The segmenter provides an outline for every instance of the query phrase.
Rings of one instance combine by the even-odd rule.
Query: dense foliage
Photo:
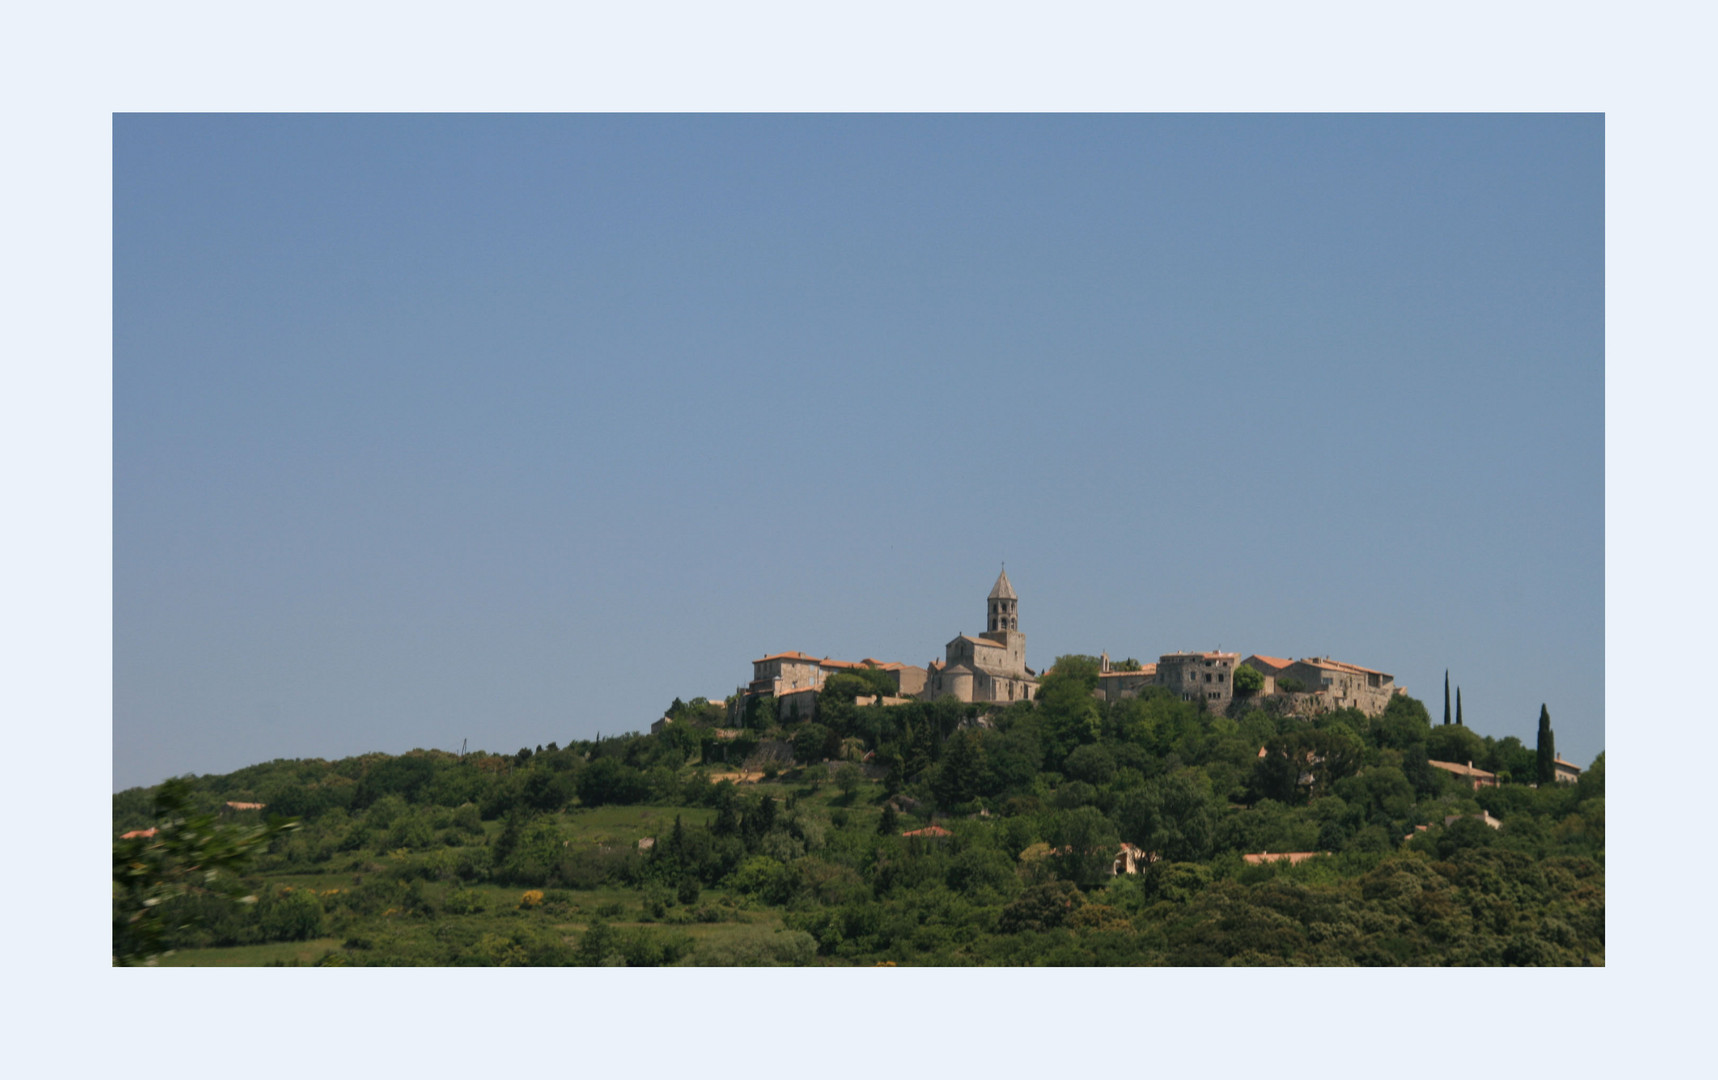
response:
[[[430,750],[327,761],[279,761],[184,783],[191,809],[212,813],[233,801],[299,817],[300,829],[272,836],[251,869],[252,906],[197,895],[172,899],[195,916],[172,920],[164,941],[192,960],[208,949],[263,949],[244,958],[351,964],[1602,964],[1604,957],[1604,756],[1574,784],[1533,785],[1536,749],[1432,723],[1421,703],[1401,695],[1376,719],[1351,709],[1303,719],[1285,697],[1250,695],[1224,716],[1155,692],[1108,705],[1096,696],[1097,662],[1064,656],[1042,681],[1038,700],[997,707],[944,702],[854,705],[877,691],[865,676],[832,678],[814,719],[781,723],[759,707],[738,739],[717,733],[726,716],[720,704],[675,702],[662,732],[464,757]],[[115,833],[152,824],[154,792],[137,789],[114,796]],[[1474,792],[1429,761],[1472,761],[1509,782]],[[1260,852],[1328,852],[1294,865],[1243,859]],[[1139,849],[1140,874],[1111,872],[1123,842]],[[768,760],[768,782],[743,769]]]

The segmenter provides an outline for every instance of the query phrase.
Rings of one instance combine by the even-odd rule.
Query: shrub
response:
[[[700,883],[696,877],[689,874],[681,879],[677,891],[677,900],[681,905],[690,907],[696,903],[701,893]]]
[[[307,889],[286,889],[278,893],[270,894],[257,906],[257,936],[264,941],[288,941],[307,940],[323,933],[324,913],[320,902],[312,891]]]
[[[1083,893],[1069,881],[1051,881],[1031,888],[1015,900],[1003,908],[998,923],[999,933],[1012,933],[1053,929],[1066,925],[1073,912],[1085,905],[1086,899]]]
[[[482,913],[486,908],[479,891],[462,888],[456,888],[449,891],[443,905],[443,909],[446,913],[456,915],[468,915]]]
[[[585,806],[598,806],[606,804],[633,805],[647,801],[650,795],[650,787],[644,776],[636,769],[610,757],[604,757],[592,762],[578,777],[576,786],[579,799]]]
[[[1236,693],[1244,695],[1255,693],[1264,687],[1264,678],[1262,674],[1244,663],[1236,668],[1233,675],[1233,688]]]

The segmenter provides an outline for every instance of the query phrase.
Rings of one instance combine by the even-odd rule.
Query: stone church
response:
[[[929,701],[951,695],[963,702],[1008,702],[1033,698],[1037,688],[1037,673],[1025,665],[1025,635],[1018,630],[1018,598],[1003,569],[987,599],[987,631],[975,637],[962,634],[946,644],[946,660],[930,662],[922,696]]]

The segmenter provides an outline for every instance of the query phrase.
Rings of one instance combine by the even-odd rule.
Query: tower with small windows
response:
[[[1018,631],[1017,595],[1008,579],[1004,567],[989,595],[987,602],[987,635],[1002,631]]]
[[[1017,595],[1003,569],[987,599],[986,631],[975,637],[958,636],[946,646],[945,661],[930,663],[924,697],[929,700],[952,695],[961,701],[1004,702],[1030,699],[1036,695],[1037,676],[1025,663],[1025,635],[1019,631]]]

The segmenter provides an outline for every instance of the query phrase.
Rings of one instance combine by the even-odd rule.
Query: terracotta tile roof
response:
[[[1311,858],[1323,855],[1329,855],[1329,852],[1306,852],[1272,853],[1268,852],[1245,854],[1241,857],[1248,863],[1257,865],[1268,862],[1288,861],[1292,866]]]
[[[921,829],[908,831],[900,834],[904,837],[945,837],[953,835],[951,831],[934,824]]]
[[[1479,814],[1461,814],[1447,815],[1444,820],[1444,824],[1447,828],[1452,823],[1465,817],[1480,820],[1485,824],[1493,829],[1501,829],[1503,822],[1492,816],[1489,812],[1482,809]]]
[[[1388,678],[1394,678],[1388,673],[1344,662],[1333,661],[1323,658],[1304,658],[1300,662],[1314,668],[1372,675],[1378,675]]]
[[[1436,760],[1431,760],[1427,763],[1434,767],[1448,771],[1456,775],[1495,779],[1495,774],[1487,771],[1478,769],[1466,764]]]
[[[1293,661],[1289,659],[1266,656],[1261,654],[1255,654],[1248,659],[1261,662],[1269,666],[1280,670],[1290,665]]]
[[[150,838],[156,835],[157,830],[154,826],[147,829],[127,831],[121,835],[120,839],[146,838]]]
[[[905,666],[897,662],[886,664],[871,658],[855,661],[834,660],[827,657],[817,657],[797,651],[789,651],[770,655],[752,662],[757,664],[784,659],[817,664],[824,668],[843,669],[874,668],[882,670],[894,670]]]
[[[260,810],[265,808],[267,804],[255,802],[242,802],[228,801],[224,804],[227,808],[238,811],[256,810]]]

